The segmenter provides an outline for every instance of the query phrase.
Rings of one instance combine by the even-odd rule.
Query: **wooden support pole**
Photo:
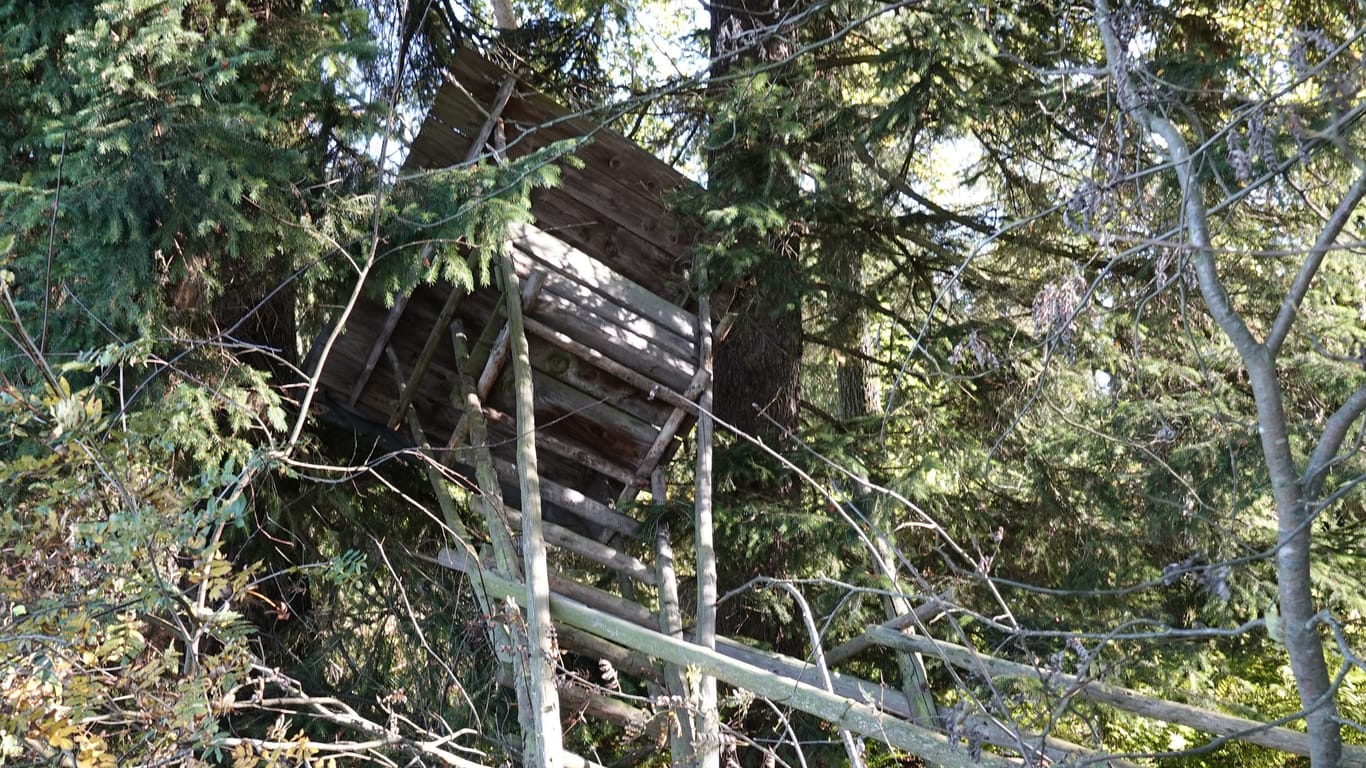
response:
[[[559,702],[554,673],[555,653],[549,603],[550,593],[536,448],[535,402],[528,343],[523,325],[522,297],[509,248],[499,259],[507,310],[511,357],[516,395],[517,458],[522,506],[521,528],[526,589],[528,685],[535,724],[533,734],[524,734],[528,757],[534,764],[554,768],[560,766],[563,741]]]
[[[488,446],[487,427],[482,416],[483,411],[478,397],[468,376],[464,375],[462,367],[457,364],[456,369],[467,412],[478,415],[470,421],[470,441],[465,463],[475,468],[476,482],[479,491],[478,504],[483,512],[498,569],[507,574],[518,574],[522,569],[513,539],[491,453]],[[468,355],[461,335],[457,333],[452,335],[458,361]]]
[[[665,686],[670,698],[670,706],[676,717],[677,727],[670,730],[670,746],[673,765],[688,768],[695,765],[696,756],[694,712],[685,705],[694,698],[689,688],[684,670],[677,665],[667,663],[664,667]],[[680,640],[684,637],[677,580],[673,564],[673,555],[669,526],[661,521],[656,528],[655,548],[659,603],[658,625],[660,632]],[[654,469],[651,476],[651,491],[654,505],[662,508],[667,502],[667,488],[662,471]]]
[[[392,413],[388,425],[390,429],[396,429],[420,387],[421,382],[449,325],[454,317],[456,310],[466,294],[463,288],[453,287],[439,314],[437,319],[428,336],[405,386],[401,388],[399,400]]]
[[[644,456],[637,470],[637,477],[649,476],[655,471],[658,464],[684,420],[689,414],[688,410],[676,406],[661,428],[655,440]],[[699,396],[708,383],[710,372],[704,368],[699,368],[683,397],[690,401]]]
[[[506,363],[509,351],[509,329],[506,323],[498,332],[492,344],[489,356],[485,363],[475,386],[475,391],[481,401],[486,401]],[[522,291],[522,307],[527,310],[533,305],[544,283],[544,274],[534,272]],[[452,432],[447,444],[447,448],[454,448],[463,440],[469,427],[470,414],[466,412],[460,418]],[[506,310],[501,310],[494,313],[495,319]],[[491,325],[485,328],[485,333],[493,326]]]
[[[944,612],[944,602],[938,597],[879,626],[898,631],[911,627],[924,627]],[[851,659],[870,648],[877,646],[876,642],[865,633],[833,648],[826,655],[827,663],[833,668]]]
[[[400,395],[400,401],[391,418],[390,428],[396,428],[416,392],[417,387],[424,376],[443,334],[453,318],[455,312],[465,295],[464,288],[454,286],[434,325],[404,390]],[[477,159],[498,121],[516,83],[516,76],[508,75],[489,109],[488,117],[465,156],[465,164],[470,163]],[[472,270],[475,254],[471,253],[466,263]],[[424,248],[424,253],[429,252],[429,248]],[[363,387],[363,381],[358,384]]]
[[[1094,750],[1054,737],[1046,737],[1008,726],[985,716],[971,716],[958,728],[984,743],[1060,763],[1068,759],[1095,765],[1107,765],[1113,768],[1136,768],[1131,762],[1099,754]],[[669,687],[668,677],[661,674],[644,654],[561,623],[557,628],[561,646],[592,658],[608,660],[618,672],[658,685]],[[551,573],[552,596],[568,598],[596,610],[643,628],[659,627],[660,615],[611,593],[559,577]],[[716,651],[726,657],[791,681],[815,684],[817,669],[809,662],[753,647],[730,638],[718,636]],[[846,699],[871,705],[878,710],[903,719],[911,717],[911,707],[904,694],[895,688],[831,671],[831,680],[835,694]],[[434,560],[435,564],[476,575],[490,563],[479,565],[458,550],[442,550]],[[692,640],[685,632],[681,639]],[[664,665],[666,670],[677,665]]]
[[[713,441],[714,425],[712,415],[712,333],[709,295],[703,291],[699,299],[698,326],[698,375],[702,376],[703,386],[698,404],[697,451],[694,504],[695,550],[698,592],[695,619],[696,644],[714,652],[716,645],[716,628],[718,589],[717,566],[714,545],[712,494],[713,490]],[[720,753],[719,703],[715,676],[704,674],[697,684],[697,699],[698,721],[695,741],[698,757],[697,768],[719,768]]]
[[[487,118],[478,133],[474,138],[464,160],[465,164],[471,163],[478,159],[489,139],[515,87],[517,80],[516,75],[508,75],[503,81],[490,107]]]
[[[367,356],[363,367],[354,384],[348,397],[347,404],[351,406],[355,405],[373,373],[381,356],[388,347],[388,343],[400,319],[410,297],[408,294],[400,294],[394,297],[394,305],[390,310],[380,331]]]

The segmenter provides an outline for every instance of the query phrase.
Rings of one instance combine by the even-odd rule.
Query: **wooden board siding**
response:
[[[585,139],[575,153],[583,168],[561,163],[561,186],[532,195],[533,225],[514,227],[505,250],[523,286],[524,313],[534,380],[537,441],[550,545],[580,564],[587,561],[647,584],[654,583],[654,568],[603,545],[609,537],[637,538],[639,522],[615,507],[646,487],[651,471],[673,455],[696,410],[698,321],[687,307],[691,235],[668,215],[666,197],[692,182],[589,116],[573,116],[549,99],[517,85],[500,113],[507,154],[517,157],[568,138]],[[503,298],[497,288],[485,285],[465,295],[446,285],[422,286],[389,304],[367,297],[356,306],[321,375],[331,408],[344,410],[346,423],[385,433],[385,445],[404,445],[409,430],[400,425],[411,408],[419,417],[433,456],[466,477],[468,426],[459,384],[462,373],[476,383],[499,482],[511,507],[521,506],[515,468],[516,424]],[[447,167],[472,159],[471,142],[489,124],[488,110],[508,75],[470,52],[460,52],[445,84],[411,149],[405,171]],[[459,363],[452,339],[460,333],[470,357]]]
[[[688,296],[682,274],[691,261],[692,235],[672,220],[665,204],[668,195],[693,186],[690,180],[615,132],[601,126],[604,115],[571,116],[566,109],[544,96],[520,86],[502,112],[508,155],[517,158],[565,139],[588,139],[574,154],[585,164],[582,169],[560,163],[562,183],[558,188],[533,192],[533,209],[539,227],[609,265],[617,272],[671,302],[684,303]],[[439,90],[429,117],[414,141],[406,165],[410,169],[447,167],[462,162],[474,137],[487,119],[486,110],[506,75],[502,70],[463,49],[456,57],[450,71],[461,87],[447,84]]]

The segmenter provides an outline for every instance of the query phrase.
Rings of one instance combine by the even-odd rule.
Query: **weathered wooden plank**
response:
[[[577,305],[562,297],[549,294],[543,297],[542,309],[535,313],[536,318],[552,326],[564,329],[580,341],[602,348],[605,353],[617,347],[622,350],[621,362],[640,366],[642,371],[655,370],[669,371],[671,375],[681,376],[685,386],[694,371],[688,358],[660,343],[660,339],[644,335],[652,332],[653,326],[639,322],[626,326],[614,323],[587,306]]]
[[[631,484],[636,482],[634,471],[583,446],[567,442],[552,436],[543,431],[537,434],[538,444],[553,453],[622,483]],[[485,407],[483,410],[490,427],[497,426],[503,438],[508,439],[516,435],[515,419],[511,416],[493,408]]]
[[[607,333],[580,317],[558,313],[554,314],[543,314],[531,319],[539,326],[558,332],[579,343],[588,346],[608,358],[652,381],[661,383],[675,391],[681,391],[686,388],[693,374],[691,367],[685,362],[667,355],[652,354],[648,344],[645,340],[626,331]],[[644,390],[648,398],[650,390]]]
[[[544,537],[546,543],[590,560],[647,585],[654,586],[656,582],[656,577],[652,569],[637,559],[621,551],[578,534],[568,529],[548,521],[543,521]],[[508,507],[504,507],[509,521],[516,531],[521,531],[522,521],[521,511]]]
[[[691,359],[696,354],[692,339],[696,334],[685,335],[675,331],[632,306],[625,305],[602,292],[595,290],[586,283],[566,276],[561,272],[550,269],[543,269],[547,272],[545,292],[561,297],[571,304],[588,308],[612,323],[630,329],[643,336],[654,339],[680,357]],[[517,268],[521,277],[542,271],[532,268],[545,266],[534,258],[519,258]]]
[[[538,389],[535,410],[541,434],[552,436],[568,444],[590,448],[601,455],[613,457],[616,462],[634,464],[642,458],[652,443],[657,432],[656,428],[605,402],[594,399],[553,378],[538,376],[535,384]],[[505,376],[494,386],[485,402],[501,410],[506,410],[512,401],[509,377]]]
[[[508,139],[510,144],[517,138],[511,132],[517,128],[536,127],[535,138],[544,145],[566,138],[593,136],[593,159],[638,187],[638,192],[659,195],[693,183],[671,166],[646,152],[617,132],[605,127],[602,114],[586,114],[570,117],[568,109],[546,96],[523,86],[505,110],[506,119],[511,123]],[[487,103],[506,73],[471,50],[462,48],[457,54],[451,68],[453,74],[481,103]]]
[[[613,642],[648,651],[651,656],[683,667],[696,667],[701,674],[716,677],[731,685],[816,716],[839,728],[854,731],[947,767],[976,768],[1003,768],[1012,762],[995,755],[985,754],[975,757],[949,743],[944,736],[862,703],[727,657],[722,654],[631,623],[563,596],[552,595],[551,610],[556,620],[597,635]],[[489,571],[481,575],[490,594],[518,599],[524,595],[521,586]],[[444,549],[438,560],[449,551]]]
[[[663,684],[659,670],[650,657],[639,651],[628,649],[592,634],[569,626],[557,624],[557,633],[562,647],[593,659],[607,660],[618,672],[638,680]]]
[[[577,490],[543,478],[542,489],[542,499],[547,502],[567,509],[585,520],[623,534],[631,538],[638,538],[640,534],[640,525],[636,520],[589,497]],[[508,482],[516,479],[516,468],[511,463],[495,457],[494,466],[501,481]]]
[[[578,342],[569,336],[529,317],[527,323],[528,331],[550,342],[589,363],[637,387],[650,398],[657,398],[666,403],[687,409],[691,413],[696,414],[696,406],[676,390],[606,356],[601,352]]]
[[[694,341],[696,320],[694,315],[624,276],[603,262],[559,239],[543,229],[526,225],[520,225],[510,233],[512,243],[519,251],[567,278],[584,285],[674,333]]]
[[[620,329],[645,339],[653,349],[682,361],[695,359],[695,349],[692,344],[669,332],[645,318],[597,295],[593,295],[582,301],[552,290],[546,292],[544,305],[536,311],[541,314],[557,311],[565,311],[582,316],[585,320]]]
[[[363,367],[356,378],[347,400],[348,405],[354,406],[368,382],[401,318],[409,297],[403,293],[395,297],[394,304],[384,321],[366,359]]]
[[[560,194],[551,189],[532,197],[540,220],[540,198],[569,198],[558,202],[573,205],[569,208],[581,220],[611,222],[661,251],[669,261],[685,256],[693,238],[676,224],[660,193],[649,191],[631,180],[632,165],[638,157],[647,156],[638,148],[615,152],[604,158],[602,148],[589,144],[581,145],[573,155],[585,164],[579,168],[569,163],[557,163],[561,175]],[[439,96],[432,112],[443,122],[453,127],[458,134],[471,135],[483,119],[467,98],[443,98]],[[520,126],[515,124],[508,137],[510,156],[519,157],[549,144],[542,133],[546,128],[538,125]],[[555,140],[575,137],[563,134]]]
[[[583,393],[594,400],[606,402],[631,415],[642,422],[656,427],[665,423],[671,411],[668,406],[657,400],[648,399],[648,393],[639,390],[600,369],[537,337],[532,344],[532,363],[537,370]]]
[[[532,210],[540,226],[560,239],[613,266],[624,276],[675,303],[687,304],[688,288],[682,274],[691,263],[690,256],[669,253],[617,224],[594,209],[589,202],[577,199],[572,189],[554,188],[532,190]]]

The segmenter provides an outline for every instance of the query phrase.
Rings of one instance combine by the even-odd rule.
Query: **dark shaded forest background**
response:
[[[701,184],[673,202],[699,235],[689,292],[724,294],[734,330],[717,349],[715,507],[720,631],[804,659],[811,640],[785,584],[802,593],[829,649],[932,600],[939,608],[918,634],[1191,705],[1308,731],[1312,754],[1296,757],[1076,698],[1065,685],[960,672],[927,656],[918,672],[881,647],[845,661],[847,672],[919,692],[927,722],[971,752],[983,749],[968,725],[979,715],[1146,765],[1337,765],[1345,745],[1365,744],[1363,426],[1366,397],[1362,16],[1351,4],[839,2],[749,2],[690,10],[659,2],[523,2],[517,30],[495,28],[492,8],[459,2],[0,2],[0,765],[519,764],[518,720],[468,583],[431,560],[445,540],[425,476],[401,451],[299,410],[317,373],[307,353],[356,288],[385,299],[431,282],[478,283],[507,227],[526,218],[530,190],[559,182],[544,156],[409,175],[396,171],[453,54],[463,46],[520,69],[536,87],[681,167]],[[716,713],[739,765],[840,764],[849,760],[832,726],[723,688]],[[616,723],[565,714],[565,748],[602,765],[670,765],[669,750]],[[692,539],[691,437],[672,466],[662,524]],[[564,657],[563,671],[603,697],[652,707],[645,689],[604,677],[597,659]],[[868,765],[917,764],[870,739]],[[696,572],[682,545],[676,566],[688,592]]]

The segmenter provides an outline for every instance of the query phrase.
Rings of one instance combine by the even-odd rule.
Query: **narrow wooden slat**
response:
[[[631,306],[625,306],[577,280],[571,279],[556,271],[545,269],[548,274],[545,292],[559,297],[569,304],[584,307],[613,324],[632,330],[642,336],[649,338],[680,357],[689,358],[695,354],[692,336],[677,333]],[[529,259],[518,259],[518,276],[527,277],[535,267],[543,265]]]
[[[648,476],[653,473],[675,435],[686,419],[690,417],[690,412],[680,407],[676,407],[664,425],[660,429],[655,441],[647,452],[637,468],[637,476],[641,477]],[[705,386],[710,375],[705,368],[697,372],[692,383],[684,393],[684,397],[690,401],[695,400]]]
[[[642,335],[637,330],[649,332],[649,328],[640,328],[641,322],[629,327],[612,323],[587,307],[579,306],[559,296],[547,295],[543,297],[544,310],[536,313],[537,319],[570,335],[643,372],[686,387],[696,369],[688,358],[658,343],[657,339]]]
[[[663,353],[653,353],[646,340],[628,331],[611,327],[602,329],[586,318],[572,313],[540,313],[534,319],[538,324],[563,335],[583,346],[590,347],[603,356],[650,380],[659,382],[676,391],[685,390],[695,372],[688,362]]]
[[[657,398],[671,405],[683,408],[696,415],[696,405],[669,386],[612,359],[597,350],[576,341],[567,335],[538,321],[528,318],[526,325],[528,331],[565,350],[585,361],[637,387],[650,398]]]
[[[558,293],[549,292],[544,295],[543,307],[537,314],[543,316],[553,316],[558,313],[566,313],[574,316],[587,325],[601,327],[608,338],[631,339],[640,339],[640,348],[660,357],[666,356],[678,361],[680,368],[689,369],[688,361],[695,358],[694,346],[665,331],[648,320],[611,302],[590,299],[581,303]]]
[[[649,656],[639,651],[632,650],[584,631],[557,622],[556,629],[561,646],[592,659],[606,660],[619,672],[638,680],[662,684],[662,677],[656,665]]]
[[[423,347],[405,385],[400,393],[398,401],[388,418],[388,425],[390,429],[396,428],[401,421],[406,410],[415,397],[445,331],[465,293],[463,288],[453,287],[426,339]]]
[[[510,348],[508,326],[503,324],[493,344],[492,349],[476,384],[475,391],[481,401],[486,401],[498,376],[506,363]],[[522,302],[524,309],[532,305],[544,284],[544,276],[535,272],[523,287]],[[468,413],[461,417],[447,442],[447,449],[453,449],[463,440],[468,427]],[[499,317],[496,311],[492,317]],[[455,333],[453,325],[450,330]]]
[[[652,587],[657,583],[655,571],[637,559],[612,547],[602,544],[549,521],[543,521],[544,537],[546,543],[559,549],[571,552]],[[511,507],[504,507],[510,523],[516,530],[521,531],[521,512]]]
[[[647,399],[645,393],[537,337],[532,344],[533,365],[546,376],[553,378],[578,391],[590,399],[608,404],[629,414],[643,424],[651,425],[656,429],[666,421],[672,409],[661,402]]]
[[[594,139],[595,159],[612,172],[630,178],[632,183],[640,185],[640,192],[667,192],[693,183],[666,163],[645,152],[616,131],[603,127],[600,114],[568,118],[568,110],[547,96],[525,88],[508,112],[509,119],[540,127],[538,132],[547,135],[547,144],[567,137],[592,135]],[[453,74],[477,96],[486,97],[506,73],[496,65],[484,59],[472,50],[462,49],[457,54],[451,66]],[[624,165],[622,157],[629,157],[633,162]]]
[[[586,496],[577,490],[561,485],[551,480],[542,479],[542,497],[544,501],[565,508],[585,520],[634,539],[641,535],[639,522],[622,513]],[[509,462],[495,457],[494,465],[501,481],[506,482],[516,479],[516,468]]]
[[[636,482],[633,470],[622,466],[581,446],[571,444],[542,433],[537,436],[538,446],[542,446],[551,452],[622,483],[632,484]],[[495,409],[484,407],[483,412],[490,425],[497,425],[503,429],[504,434],[515,436],[516,432],[515,418]]]
[[[469,164],[478,158],[493,131],[496,124],[503,112],[514,89],[518,79],[512,75],[508,75],[503,81],[489,108],[485,121],[473,140],[465,155],[464,162]]]
[[[602,262],[556,238],[546,231],[527,225],[521,225],[512,232],[512,244],[521,251],[566,277],[587,286],[673,332],[686,338],[694,339],[696,319],[692,314],[624,277]]]

